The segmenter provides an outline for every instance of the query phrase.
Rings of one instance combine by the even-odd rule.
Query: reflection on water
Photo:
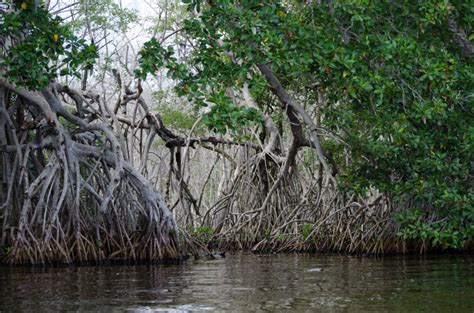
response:
[[[412,312],[474,312],[474,256],[404,257],[388,257],[381,259],[344,256],[310,255],[271,255],[259,256],[247,254],[237,254],[223,259],[208,261],[191,261],[182,265],[122,266],[63,268],[0,268],[0,311],[107,311],[154,312],[237,311],[275,311],[290,310],[294,311],[353,312],[381,311]]]

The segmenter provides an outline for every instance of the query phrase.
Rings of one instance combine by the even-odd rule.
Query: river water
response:
[[[250,311],[341,312],[474,312],[474,256],[447,256],[423,257],[415,256],[372,258],[332,255],[265,255],[237,254],[228,256],[224,259],[192,261],[179,265],[77,267],[73,268],[0,268],[0,311],[107,311],[150,312],[180,312],[219,311],[246,312]]]

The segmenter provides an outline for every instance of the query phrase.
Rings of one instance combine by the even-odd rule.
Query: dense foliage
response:
[[[474,76],[472,59],[462,55],[462,51],[453,39],[453,34],[448,25],[450,19],[457,18],[459,24],[468,34],[472,33],[473,8],[465,2],[427,1],[416,3],[408,1],[398,4],[382,4],[371,2],[357,1],[349,4],[335,5],[333,14],[329,16],[327,6],[317,6],[310,13],[317,22],[315,33],[321,46],[319,60],[314,66],[315,73],[321,80],[321,86],[333,104],[326,108],[325,126],[341,132],[351,154],[351,163],[346,167],[343,179],[350,188],[360,191],[373,186],[392,195],[398,204],[407,204],[411,210],[400,215],[399,219],[405,227],[400,233],[405,238],[428,238],[433,244],[456,248],[472,237],[474,229],[474,205],[473,180],[474,140],[473,107]]]

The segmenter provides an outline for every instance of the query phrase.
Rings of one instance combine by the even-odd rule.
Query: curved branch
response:
[[[259,64],[257,65],[261,72],[265,77],[270,86],[272,91],[279,99],[284,106],[290,108],[296,112],[303,120],[303,121],[308,127],[310,131],[310,136],[311,140],[314,145],[316,151],[320,162],[327,173],[329,174],[331,173],[330,169],[325,160],[325,156],[320,142],[319,136],[317,132],[317,128],[312,119],[309,115],[299,104],[295,102],[285,89],[281,84],[276,76],[268,65],[264,64]]]

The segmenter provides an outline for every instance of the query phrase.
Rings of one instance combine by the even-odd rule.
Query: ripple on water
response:
[[[190,312],[209,311],[213,311],[216,309],[215,307],[198,305],[190,304],[186,304],[188,305],[182,305],[175,307],[171,307],[165,308],[161,307],[144,307],[132,308],[128,308],[127,311],[136,312],[164,312],[175,313]]]
[[[290,310],[295,311],[314,311],[331,312],[341,310],[349,312],[373,312],[388,311],[411,312],[417,311],[440,312],[474,312],[474,256],[452,257],[389,257],[381,259],[344,256],[275,255],[265,257],[239,253],[220,260],[191,262],[181,265],[85,267],[62,269],[0,268],[0,311],[107,311],[166,312],[231,311],[241,312]]]

